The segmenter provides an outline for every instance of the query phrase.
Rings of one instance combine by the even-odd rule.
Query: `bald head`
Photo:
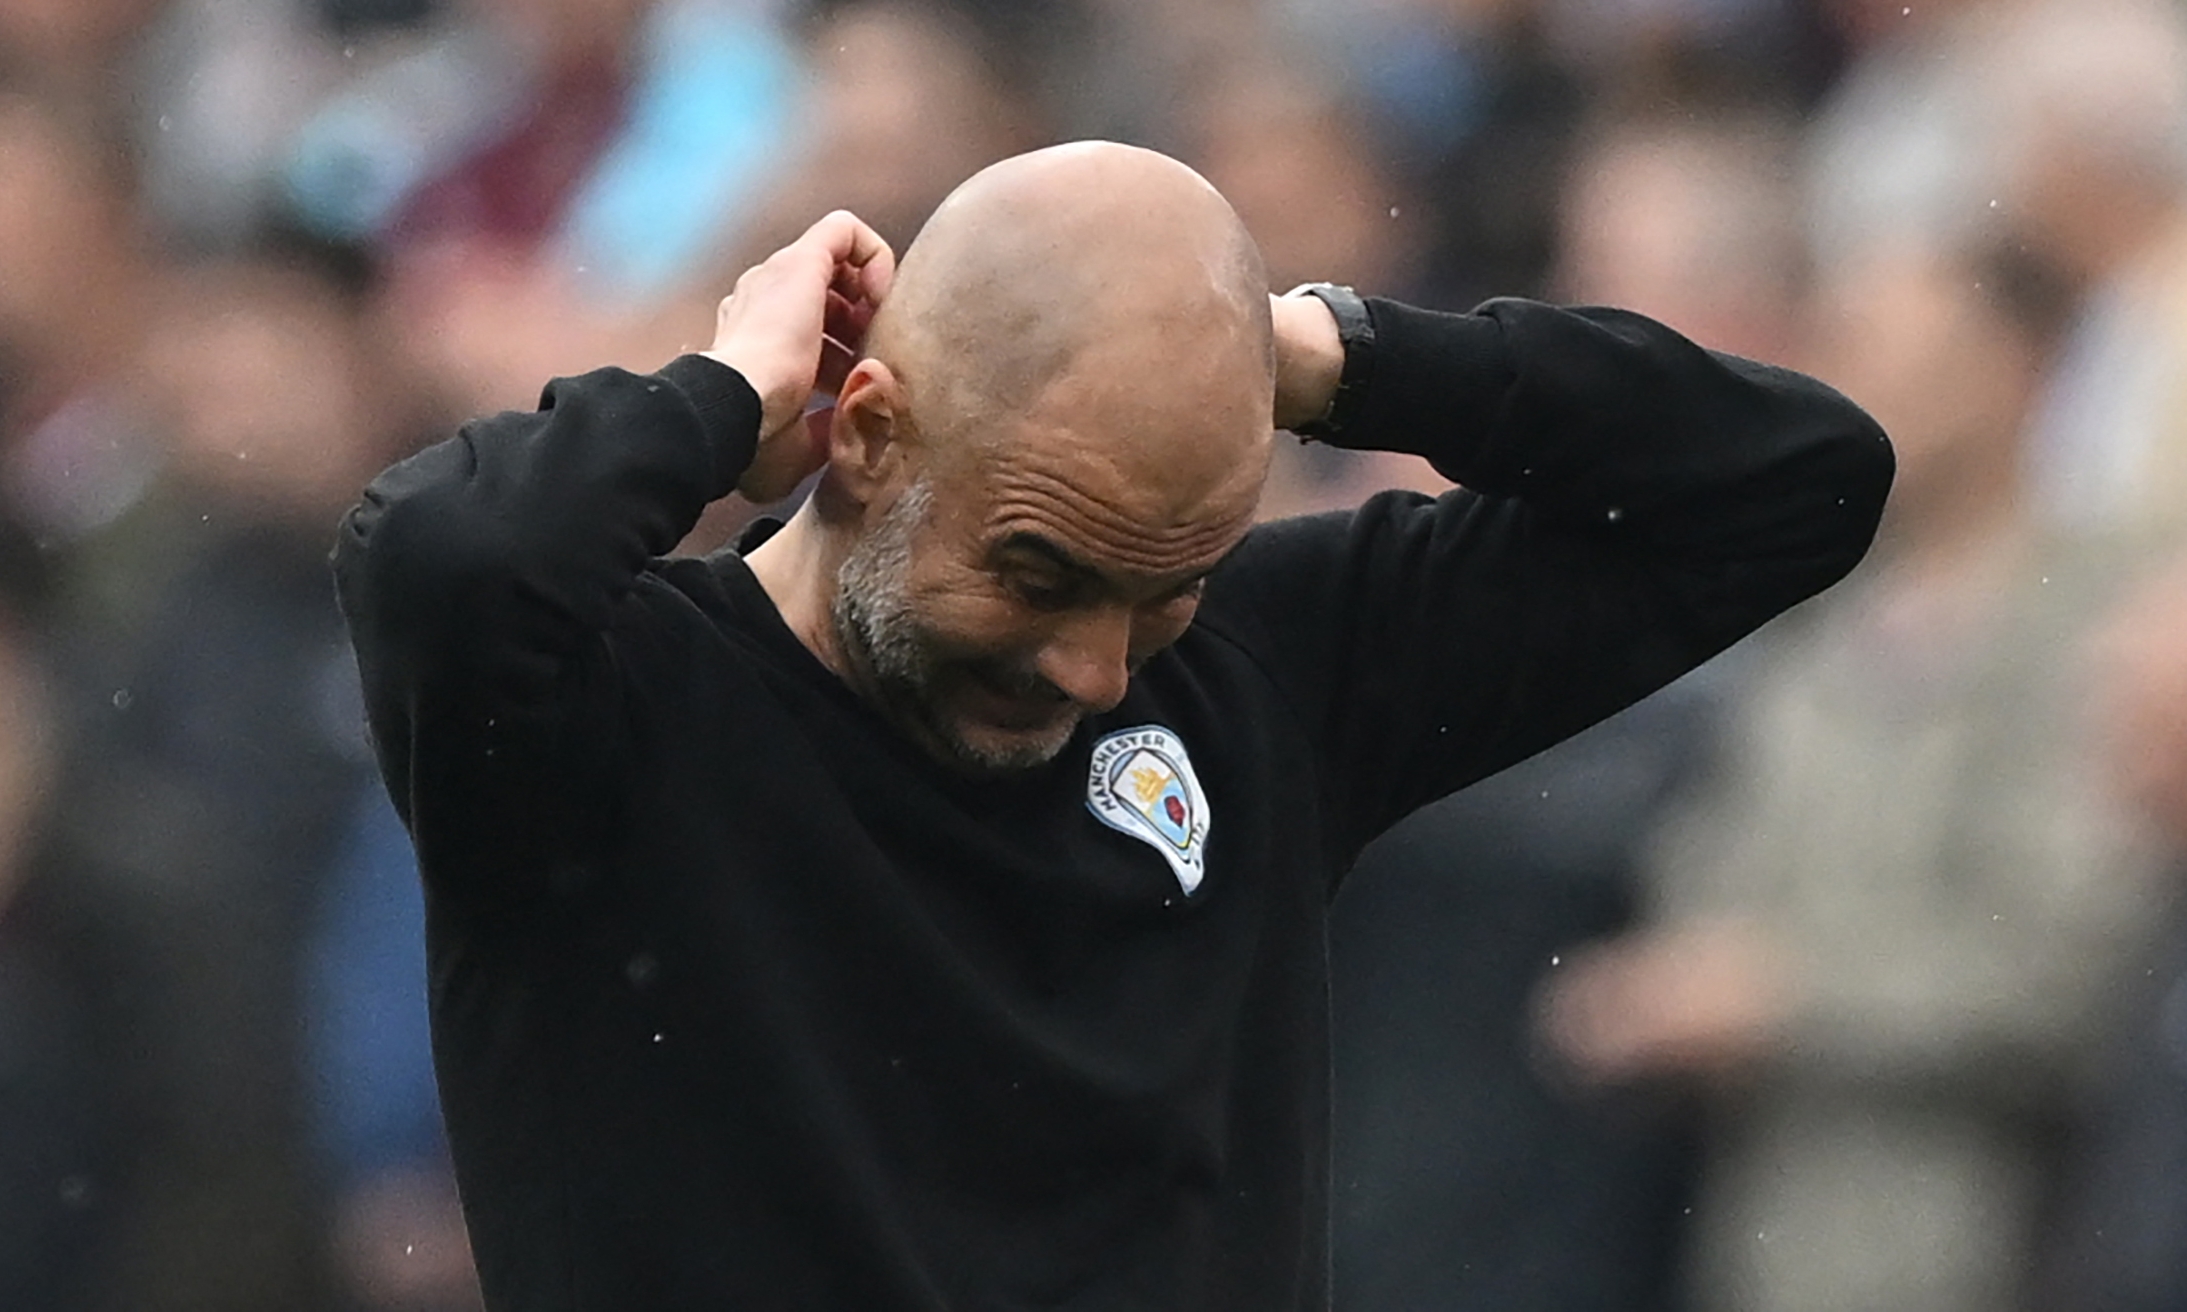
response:
[[[1241,389],[1257,394],[1272,386],[1273,356],[1265,274],[1252,239],[1222,196],[1188,167],[1156,152],[1110,143],[1076,143],[1009,158],[971,177],[939,206],[908,250],[869,340],[869,353],[890,365],[906,389],[923,430],[942,441],[991,433],[997,417],[1032,413],[1058,384],[1088,369],[1122,384],[1140,418],[1170,408],[1199,408]],[[1109,433],[1122,442],[1147,425]]]
[[[827,472],[791,528],[752,556],[755,572],[776,572],[766,553],[784,538],[815,543],[802,594],[784,563],[779,596],[826,596],[830,609],[809,645],[941,760],[982,769],[1021,768],[1054,758],[1083,716],[1115,708],[1137,670],[1190,625],[1204,580],[1252,526],[1273,445],[1274,346],[1267,287],[1257,250],[1227,202],[1189,168],[1152,152],[1111,144],[1078,144],[1021,155],[975,175],[943,202],[909,249],[837,399]]]

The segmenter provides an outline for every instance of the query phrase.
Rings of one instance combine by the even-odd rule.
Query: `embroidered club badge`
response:
[[[1088,785],[1088,807],[1097,818],[1119,831],[1148,843],[1167,859],[1186,895],[1192,894],[1202,881],[1204,851],[1209,825],[1208,802],[1180,740],[1167,728],[1149,725],[1107,734],[1093,748]]]

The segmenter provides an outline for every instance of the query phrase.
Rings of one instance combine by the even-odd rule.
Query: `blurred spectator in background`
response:
[[[1698,1164],[1698,1126],[1690,1108],[1658,1089],[1582,1090],[1543,1076],[1535,1059],[1532,996],[1572,952],[1632,926],[1643,899],[1642,858],[1668,813],[1712,768],[1725,679],[1720,666],[1413,818],[1363,855],[1331,917],[1336,1185],[1333,1259],[1338,1312],[1588,1310],[1630,1312],[1677,1307],[1678,1268]],[[1641,309],[1715,348],[1781,361],[1791,348],[1803,268],[1782,163],[1785,142],[1769,121],[1664,116],[1585,130],[1557,215],[1562,258],[1551,279],[1563,298]]]
[[[2045,1308],[2053,1312],[2167,1312],[2187,1305],[2187,897],[2187,670],[2187,557],[2178,557],[2143,582],[2106,628],[2101,643],[2108,776],[2161,842],[2171,874],[2155,942],[2130,980],[2098,1079],[2077,1123],[2071,1190],[2043,1248],[2048,1261]]]
[[[424,898],[409,838],[377,779],[363,782],[312,918],[305,945],[305,1011],[314,1139],[333,1206],[333,1257],[347,1304],[361,1312],[461,1312],[479,1307],[480,1298],[442,1126],[431,1059],[427,1001]]]
[[[1838,70],[1839,36],[1811,0],[1536,0],[1545,12],[1553,40],[1616,104],[1627,110],[1644,110],[1661,101],[1759,101],[1783,110],[1804,110]]]
[[[2056,313],[2039,280],[2013,264],[1894,254],[1832,270],[1823,291],[1816,367],[1879,415],[1901,456],[1886,532],[1860,582],[1776,627],[1732,737],[1725,770],[1662,848],[1655,926],[1571,960],[1546,994],[1543,1023],[1553,1051],[1582,1078],[1601,1085],[1683,1081],[1717,1096],[1692,1274],[1695,1305],[1706,1312],[1807,1312],[1854,1307],[1996,1312],[2025,1305],[2027,1259],[2049,1189],[2069,1082],[2147,903],[2126,830],[2093,779],[2072,650],[2102,594],[2077,554],[2030,538],[2017,443]]]
[[[298,128],[330,92],[359,70],[359,42],[369,34],[351,0],[165,0],[133,46],[129,76],[113,84],[130,92],[122,125],[137,148],[146,221],[177,248],[202,253],[246,244],[281,202],[277,171]],[[364,0],[384,6],[370,18],[415,21],[424,10],[392,0]],[[329,23],[341,23],[341,43]]]
[[[11,0],[0,8],[0,78],[17,87],[32,83],[42,97],[65,104],[77,113],[115,113],[114,127],[135,86],[131,58],[146,26],[165,7],[169,0]]]
[[[2170,0],[2043,0],[2017,12],[2002,39],[2000,112],[2006,116],[2004,207],[2019,240],[2069,282],[2079,299],[2080,311],[2036,419],[2033,453],[2043,509],[2060,523],[2084,532],[2161,532],[2187,526],[2187,201],[2187,23]]]
[[[1231,203],[1259,244],[1272,288],[1281,291],[1305,281],[1330,281],[1402,295],[1419,273],[1423,231],[1417,207],[1393,179],[1365,122],[1334,88],[1311,75],[1312,67],[1288,59],[1273,46],[1239,50],[1237,58],[1215,69],[1183,98],[1179,138],[1187,158]],[[1280,440],[1259,510],[1264,519],[1354,506],[1376,490],[1404,486],[1437,493],[1450,486],[1421,461],[1387,453],[1357,452]],[[1300,204],[1301,178],[1313,178],[1314,202]]]
[[[414,0],[11,0],[0,7],[0,79],[80,118],[105,138],[125,144],[141,177],[142,223],[199,250],[228,244],[260,218],[272,194],[269,176],[275,159],[302,117],[350,64],[330,40],[323,19],[358,17],[350,6],[378,3],[385,19],[417,17]]]
[[[1348,878],[1331,914],[1334,1185],[1332,1255],[1337,1312],[1564,1312],[1654,1312],[1675,1307],[1677,1267],[1698,1157],[1694,1118],[1651,1090],[1584,1094],[1540,1077],[1532,1060],[1531,994],[1576,946],[1628,927],[1640,901],[1639,857],[1670,803],[1706,771],[1713,701],[1704,684],[1685,683],[1555,749],[1422,812],[1369,848]]]
[[[40,637],[50,585],[41,555],[26,532],[0,518],[0,1306],[51,1312],[88,1312],[106,1208],[103,1194],[116,1149],[105,1081],[87,1017],[76,946],[38,903],[52,882],[40,876],[39,848],[52,811],[48,786],[60,745]]]
[[[731,0],[466,0],[428,40],[360,78],[303,126],[287,171],[288,200],[310,228],[330,238],[371,243],[390,259],[394,312],[424,374],[457,395],[466,413],[529,404],[542,378],[615,360],[653,365],[634,338],[661,303],[681,293],[719,243],[738,233],[767,187],[802,100],[793,56],[769,5]]]
[[[1823,0],[1850,43],[1854,59],[1807,124],[1803,207],[1816,260],[1827,267],[1892,245],[1961,250],[1994,237],[2002,218],[1998,173],[2002,100],[2016,93],[2018,79],[2001,66],[1993,38],[2002,14],[2014,0],[1928,0],[1913,6],[1898,0]]]
[[[1555,254],[1555,212],[1577,131],[1584,121],[1593,91],[1571,57],[1549,40],[1545,0],[1382,0],[1362,5],[1290,0],[1284,7],[1307,40],[1335,54],[1337,70],[1369,114],[1394,172],[1414,197],[1419,211],[1411,221],[1425,236],[1414,283],[1429,303],[1469,305],[1493,295],[1541,295]]]
[[[603,286],[625,294],[645,292],[676,272],[729,220],[766,144],[779,138],[790,68],[773,25],[761,7],[727,0],[466,0],[424,45],[363,76],[303,128],[289,176],[295,203],[309,222],[333,238],[376,241],[398,252],[452,245],[583,263]]]
[[[13,518],[49,550],[60,551],[114,520],[144,493],[158,459],[126,381],[142,333],[152,265],[142,245],[126,151],[110,137],[99,134],[85,119],[16,93],[0,91],[0,517]]]
[[[1558,212],[1559,258],[1549,290],[1558,299],[1635,308],[1712,348],[1755,359],[1790,364],[1799,347],[1807,268],[1789,177],[1790,124],[1768,115],[1722,111],[1699,117],[1662,115],[1608,119],[1587,133]]]
[[[716,256],[711,276],[695,285],[708,311],[688,330],[699,338],[711,332],[713,302],[736,274],[805,229],[815,216],[839,207],[855,211],[897,248],[908,245],[927,215],[956,184],[988,163],[1054,139],[1055,124],[1041,103],[1039,84],[1023,80],[1040,56],[1021,26],[1001,18],[1008,6],[940,3],[936,0],[827,0],[807,5],[796,28],[810,89],[798,131],[785,145],[778,173],[764,190],[762,215]]]
[[[1306,68],[1273,58],[1245,58],[1222,69],[1187,101],[1185,140],[1197,167],[1235,207],[1260,246],[1272,286],[1279,291],[1312,279],[1364,287],[1405,287],[1416,279],[1418,219],[1404,217],[1409,196],[1392,179],[1364,122],[1326,85],[1306,75]],[[1314,204],[1300,204],[1301,178],[1314,179]]]
[[[101,1267],[106,1306],[149,1312],[164,1308],[305,1309],[329,1305],[326,1208],[309,1152],[300,986],[308,929],[370,773],[353,668],[325,573],[327,527],[369,472],[403,450],[422,425],[409,392],[392,384],[363,269],[336,253],[298,245],[192,267],[173,276],[153,303],[145,349],[128,364],[168,437],[173,456],[158,488],[113,528],[147,605],[125,616],[82,616],[70,631],[67,715],[75,746],[56,793],[67,800],[57,839],[66,898],[104,975],[97,1020],[109,1043],[107,1080],[130,1114],[131,1162],[111,1188],[117,1246]]]

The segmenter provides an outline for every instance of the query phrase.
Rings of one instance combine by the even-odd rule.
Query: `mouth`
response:
[[[963,708],[969,717],[989,727],[1013,733],[1028,733],[1055,729],[1060,723],[1076,720],[1076,709],[1066,695],[1042,682],[1006,677],[987,670],[973,669],[965,671]]]

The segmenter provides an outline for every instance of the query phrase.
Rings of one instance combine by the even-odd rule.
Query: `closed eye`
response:
[[[1082,581],[1039,579],[1014,575],[1005,577],[1005,586],[1022,603],[1033,609],[1043,611],[1058,611],[1068,609],[1080,602],[1085,596],[1086,586]]]
[[[994,548],[990,568],[1003,589],[1031,610],[1054,613],[1111,600],[1126,601],[1136,589],[1116,584],[1057,545],[1038,534],[1020,532],[1005,539]],[[1136,610],[1166,609],[1201,597],[1210,571],[1205,571],[1162,591],[1128,603]]]

